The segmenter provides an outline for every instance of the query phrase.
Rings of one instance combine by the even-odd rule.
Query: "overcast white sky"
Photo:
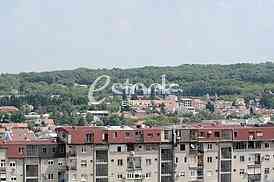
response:
[[[274,0],[269,0],[1,0],[0,5],[0,72],[40,71],[84,67],[93,68],[132,67],[148,65],[177,65],[187,63],[217,63],[224,64],[240,62],[256,62],[274,60]]]

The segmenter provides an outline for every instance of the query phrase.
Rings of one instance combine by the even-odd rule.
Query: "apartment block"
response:
[[[92,127],[60,127],[56,129],[57,136],[56,140],[18,141],[2,141],[0,148],[0,156],[1,164],[0,169],[1,181],[12,182],[42,182],[46,181],[55,182],[169,182],[230,182],[234,181],[249,182],[262,182],[273,181],[274,177],[274,125],[268,124],[260,125],[223,124],[217,123],[207,123],[166,127],[130,127],[126,126]]]

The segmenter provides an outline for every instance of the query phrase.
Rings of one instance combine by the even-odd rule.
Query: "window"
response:
[[[225,148],[221,148],[221,157],[224,159],[231,159],[232,157],[232,152],[231,147],[223,147]]]
[[[267,161],[271,160],[270,159],[270,155],[265,155],[265,158],[263,158]]]
[[[64,153],[65,149],[65,146],[62,146],[58,149],[60,149],[60,153]]]
[[[86,153],[87,149],[86,151],[86,146],[82,146],[82,153]]]
[[[121,146],[118,146],[117,148],[117,152],[121,152],[122,150]]]
[[[43,153],[47,153],[47,149],[44,147],[43,146],[42,151]]]
[[[87,160],[81,160],[81,167],[87,167]]]
[[[225,161],[221,161],[221,172],[230,172],[231,170],[231,161],[227,160]]]
[[[90,133],[86,134],[86,143],[92,143],[92,135],[93,134]]]
[[[151,173],[146,173],[145,177],[146,175],[146,178],[150,178],[151,177]]]
[[[187,163],[187,157],[184,157],[184,162]]]
[[[208,150],[212,150],[212,144],[208,144]]]
[[[245,157],[244,156],[240,156],[240,162],[244,162],[245,161]]]
[[[181,144],[180,147],[180,151],[185,151],[185,144]]]
[[[178,163],[179,161],[178,157],[175,158],[176,161],[174,162]]]
[[[51,173],[49,174],[48,175],[48,180],[53,180],[54,179],[54,175]]]
[[[146,165],[151,165],[151,159],[146,159]]]
[[[265,143],[265,148],[269,148],[270,146],[270,144],[269,143]]]
[[[170,131],[166,130],[164,132],[164,139],[167,140],[169,139],[169,132]]]
[[[128,132],[125,133],[127,138],[128,137],[130,136],[130,133]]]
[[[127,150],[128,152],[133,151],[134,151],[134,145],[132,144],[127,144]]]
[[[255,148],[255,144],[254,141],[249,141],[248,144],[248,148],[250,149],[254,149]]]
[[[117,177],[118,179],[122,179],[123,177],[123,175],[122,174],[118,174]]]
[[[255,162],[254,160],[255,164],[261,164],[261,154],[259,153],[255,154],[254,156]]]
[[[53,165],[54,163],[54,161],[52,160],[48,160],[48,165]]]
[[[261,147],[261,143],[260,142],[256,142],[255,144],[255,148],[260,149]]]
[[[128,173],[127,176],[128,179],[134,178],[134,174],[132,173]]]
[[[12,178],[11,176],[11,181],[16,181],[16,177],[14,175]]]
[[[137,169],[141,169],[141,157],[128,157],[127,160],[127,168],[130,169],[135,169],[133,168]]]
[[[207,161],[208,163],[212,163],[213,159],[212,161],[212,157],[207,157]]]
[[[52,149],[53,154],[54,153],[56,152],[56,148],[54,146]]]
[[[245,169],[240,169],[240,175],[244,175],[245,173]]]
[[[233,149],[246,149],[246,147],[247,147],[245,142],[234,142],[233,145]]]
[[[231,180],[231,174],[227,173],[229,174],[221,174],[221,180],[219,181],[224,182],[230,182]]]
[[[196,177],[196,171],[195,170],[191,170],[190,174],[191,172],[191,177]]]
[[[10,167],[16,167],[16,162],[15,161],[11,161],[10,163]]]
[[[118,162],[118,166],[123,166],[123,160],[122,159],[118,159],[117,164]]]
[[[215,132],[214,135],[217,139],[218,138],[220,137],[220,133],[219,132]]]
[[[234,138],[237,138],[238,134],[237,132],[234,132]]]
[[[58,162],[58,166],[62,166],[64,164],[62,162]]]
[[[265,168],[264,170],[264,174],[269,174],[270,170],[269,168]]]
[[[148,151],[152,150],[152,146],[150,145],[145,145],[146,152],[147,151]]]
[[[19,148],[18,150],[20,154],[23,154],[24,152],[24,148],[20,147]]]

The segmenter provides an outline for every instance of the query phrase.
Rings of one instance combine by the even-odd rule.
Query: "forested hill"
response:
[[[2,74],[0,77],[0,94],[13,94],[11,93],[28,94],[44,93],[49,94],[61,94],[58,92],[66,92],[75,87],[74,84],[87,85],[92,83],[97,76],[108,75],[112,78],[112,83],[123,82],[128,78],[131,83],[137,82],[141,82],[147,85],[154,83],[161,83],[161,75],[165,74],[168,82],[177,83],[183,86],[184,94],[189,95],[201,96],[207,93],[212,94],[226,95],[237,94],[255,93],[260,92],[266,89],[274,90],[274,63],[267,62],[269,63],[253,64],[243,64],[221,65],[184,65],[173,67],[148,67],[128,69],[120,69],[116,68],[112,69],[93,69],[81,68],[73,70],[57,71],[36,73]]]

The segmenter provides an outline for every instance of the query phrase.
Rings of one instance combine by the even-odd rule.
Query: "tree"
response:
[[[90,123],[94,121],[94,117],[93,116],[91,113],[87,113],[86,118],[87,123]]]
[[[120,126],[125,124],[125,118],[122,116],[114,115],[110,115],[107,120],[109,121],[107,123],[112,126]]]
[[[84,117],[80,117],[79,122],[78,120],[78,125],[81,126],[85,126],[86,124],[86,119]]]
[[[215,110],[214,104],[212,102],[208,102],[206,106],[206,109],[213,113]]]
[[[264,96],[261,100],[261,104],[266,107],[270,109],[274,108],[274,97],[272,96],[266,95],[268,96]]]

